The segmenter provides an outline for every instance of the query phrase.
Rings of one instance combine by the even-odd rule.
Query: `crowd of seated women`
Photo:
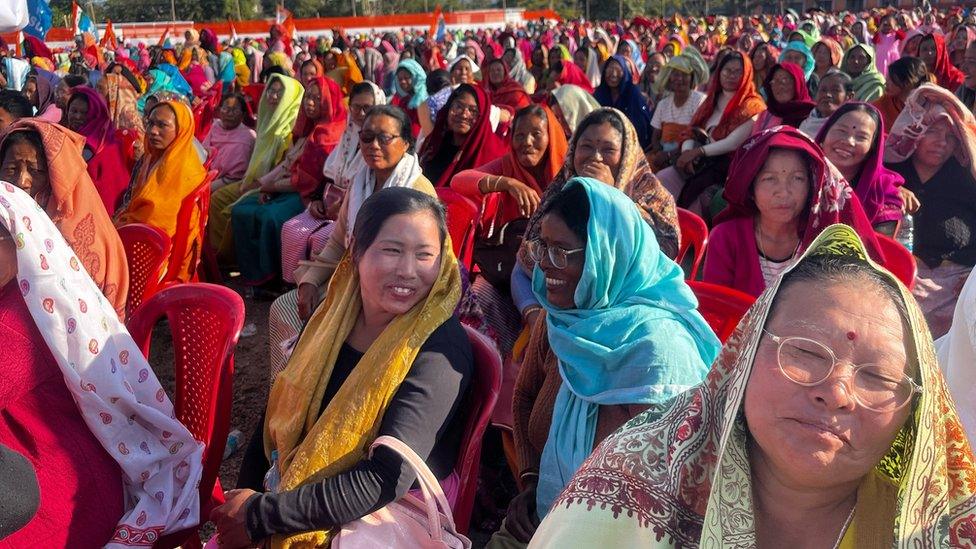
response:
[[[369,445],[379,436],[397,437],[424,460],[453,506],[462,487],[458,467],[478,368],[468,332],[481,332],[504,364],[507,460],[517,491],[493,510],[486,547],[647,546],[866,547],[976,545],[976,467],[969,441],[975,439],[976,319],[976,25],[945,15],[946,32],[890,14],[844,26],[834,16],[791,16],[766,28],[736,18],[730,34],[698,30],[696,19],[631,26],[624,37],[608,28],[470,32],[437,44],[390,33],[367,40],[295,41],[277,24],[264,42],[219,43],[211,30],[187,31],[183,45],[117,52],[110,64],[74,55],[65,76],[44,60],[4,59],[0,71],[0,228],[0,360],[13,365],[1,402],[0,446],[25,457],[37,472],[37,515],[0,545],[94,547],[155,538],[209,519],[219,548],[328,546],[339,530],[415,490],[416,473],[398,453]],[[255,334],[271,386],[259,423],[247,436],[236,484],[208,517],[199,517],[200,444],[177,422],[161,384],[124,328],[130,272],[117,228],[146,223],[179,243],[162,276],[174,283],[196,281],[202,254],[214,259],[232,286],[271,302],[267,332]],[[703,283],[753,302],[730,337],[715,335]],[[690,270],[681,220],[698,216],[709,229],[702,273]],[[462,211],[474,212],[470,226],[457,227]],[[202,193],[209,212],[191,206]]]

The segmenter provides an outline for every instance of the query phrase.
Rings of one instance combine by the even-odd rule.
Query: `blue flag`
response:
[[[29,19],[28,25],[24,27],[23,32],[43,40],[45,39],[47,33],[52,26],[52,13],[47,0],[27,0]]]
[[[96,26],[86,13],[81,13],[79,17],[79,32],[84,33],[86,32],[91,33],[98,41],[99,34]]]

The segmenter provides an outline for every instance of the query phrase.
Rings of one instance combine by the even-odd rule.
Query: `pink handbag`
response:
[[[449,505],[438,481],[420,457],[404,443],[394,437],[382,436],[376,439],[370,448],[370,455],[377,446],[385,446],[400,455],[417,473],[417,480],[423,494],[423,501],[410,494],[372,513],[345,525],[333,539],[331,549],[374,549],[379,547],[388,548],[433,549],[470,549],[472,545],[470,540],[457,532]]]

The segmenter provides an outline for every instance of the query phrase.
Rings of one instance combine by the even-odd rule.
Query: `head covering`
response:
[[[829,37],[823,37],[811,48],[811,52],[818,45],[822,45],[826,47],[830,53],[831,65],[840,68],[844,55],[844,51],[842,46],[835,40]]]
[[[612,107],[622,112],[631,122],[635,127],[641,147],[645,149],[650,146],[652,130],[651,123],[651,113],[646,100],[638,87],[633,81],[632,76],[625,57],[618,55],[613,55],[604,65],[601,83],[594,93],[594,97],[603,107]],[[613,99],[611,89],[607,83],[606,72],[611,63],[617,64],[623,72],[623,76],[617,88],[617,99]]]
[[[301,109],[301,100],[303,93],[303,88],[297,80],[280,74],[271,74],[269,78],[259,104],[257,117],[256,140],[253,153],[242,183],[248,185],[271,170],[280,160],[292,143],[292,130]],[[284,87],[278,106],[272,107],[267,103],[266,95],[272,83],[278,79]]]
[[[563,117],[566,121],[571,131],[575,132],[575,130],[583,119],[593,111],[601,107],[593,96],[581,87],[574,85],[561,85],[554,90],[552,94],[559,106]]]
[[[872,146],[862,163],[857,179],[849,182],[860,202],[869,221],[874,225],[885,222],[900,220],[902,215],[902,200],[898,189],[904,184],[903,176],[883,166],[883,159],[887,134],[883,118],[876,107],[868,103],[852,102],[848,104],[859,105],[876,113],[878,124]],[[842,106],[824,123],[815,140],[818,145],[822,145],[831,127],[841,116],[851,111]]]
[[[483,75],[482,84],[491,99],[492,104],[500,106],[506,106],[510,108],[515,112],[531,104],[531,100],[524,87],[510,76],[509,70],[505,62],[500,58],[494,58],[486,64],[485,72]],[[500,64],[503,68],[504,79],[501,83],[495,84],[491,82],[490,73],[490,67],[494,64]]]
[[[652,227],[663,252],[671,258],[676,255],[680,238],[675,200],[654,174],[640,145],[634,127],[621,112],[611,108],[603,107],[588,116],[594,116],[596,112],[608,112],[615,116],[624,128],[621,151],[621,160],[614,178],[614,186],[624,192],[644,213],[645,221]],[[540,213],[544,207],[563,187],[567,181],[577,176],[574,161],[576,146],[582,133],[574,131],[563,168],[546,190],[539,207],[530,219],[525,235],[526,242],[537,238],[540,230]],[[519,260],[527,272],[531,272],[535,265],[524,246],[519,250]]]
[[[765,291],[739,324],[712,367],[705,382],[678,397],[657,412],[640,416],[603,441],[573,478],[533,537],[533,547],[601,544],[608,547],[756,547],[752,478],[743,405],[757,350],[764,337],[763,330],[782,284],[778,280]],[[888,498],[858,498],[852,529],[850,547],[886,546],[900,548],[967,544],[976,504],[976,465],[945,383],[938,369],[929,332],[914,297],[895,277],[870,260],[855,231],[843,224],[828,227],[811,245],[800,262],[815,256],[841,256],[866,264],[897,286],[901,304],[907,309],[905,343],[910,364],[917,364],[922,392],[911,404],[913,410],[888,451],[870,473],[898,485]],[[891,509],[891,513],[878,512],[877,506]]]
[[[803,67],[804,79],[808,79],[813,72],[815,67],[815,59],[810,48],[803,42],[793,41],[788,43],[786,47],[782,51],[779,57],[778,61],[781,62],[785,61],[787,51],[797,51],[804,54],[806,61]]]
[[[148,72],[152,78],[152,82],[144,95],[139,99],[137,104],[140,111],[144,111],[146,100],[150,97],[162,92],[170,92],[182,96],[192,96],[192,91],[190,85],[176,67],[172,65],[163,63]]]
[[[78,86],[73,89],[67,105],[77,98],[84,98],[88,105],[86,121],[76,132],[85,137],[87,145],[93,154],[98,154],[106,145],[115,144],[115,128],[109,115],[108,107],[103,96],[89,86]]]
[[[789,61],[775,64],[767,74],[763,86],[768,112],[781,119],[783,123],[790,126],[797,127],[807,118],[816,105],[811,98],[803,74],[803,69]],[[772,89],[772,83],[778,69],[788,72],[793,80],[793,99],[784,103],[777,102]]]
[[[855,49],[859,48],[867,54],[868,61],[863,70],[858,76],[852,78],[852,83],[854,90],[855,98],[859,101],[871,102],[877,100],[884,94],[885,88],[885,77],[878,71],[875,61],[875,49],[869,44],[857,44],[846,52],[841,66],[841,70],[848,71],[849,58],[851,54]]]
[[[195,147],[193,115],[188,106],[181,101],[166,101],[158,103],[151,111],[165,107],[172,109],[176,117],[176,137],[164,151],[154,151],[146,142],[145,153],[133,178],[135,182],[130,191],[132,197],[116,217],[117,226],[132,223],[142,223],[154,225],[173,238],[176,234],[178,213],[183,200],[203,182],[206,172]],[[198,250],[203,237],[199,232],[198,223],[191,223],[186,257],[171,257],[169,263],[171,278],[183,281],[188,281],[191,262],[197,258],[192,252],[195,244]]]
[[[456,64],[457,65],[460,61],[464,60],[468,61],[471,66],[471,72],[476,73],[480,71],[480,67],[478,63],[477,63],[466,55],[465,53],[454,58],[450,62],[447,66],[447,70],[450,72]]]
[[[920,86],[909,96],[903,109],[890,130],[884,154],[884,162],[891,163],[906,161],[915,151],[919,139],[930,126],[941,120],[946,120],[956,135],[958,145],[955,151],[955,157],[962,166],[967,167],[976,179],[976,118],[954,95],[941,86],[929,83]]]
[[[418,108],[420,104],[426,100],[428,96],[426,88],[426,73],[416,60],[408,58],[401,60],[397,66],[397,71],[402,69],[408,72],[411,76],[413,83],[413,92],[407,105],[408,108],[413,109]],[[409,96],[400,86],[395,74],[393,77],[394,88],[397,95],[403,98]]]
[[[51,121],[55,122],[60,121],[61,115],[60,109],[56,105],[57,86],[61,83],[61,79],[58,75],[43,69],[36,69],[32,76],[35,80],[37,93],[37,115],[43,115],[50,109],[54,111],[56,116]]]
[[[477,65],[482,65],[485,59],[485,55],[480,44],[476,40],[468,38],[464,43],[465,51],[469,46],[475,50],[475,57],[474,61],[476,61]],[[464,55],[470,59],[466,52]],[[450,64],[453,66],[453,62]]]
[[[7,55],[3,60],[6,69],[5,74],[7,82],[7,89],[18,91],[22,91],[23,87],[26,82],[28,74],[32,68],[29,63],[21,59]]]
[[[555,498],[590,453],[594,443],[599,405],[659,404],[701,382],[722,345],[697,310],[697,300],[684,281],[683,270],[661,251],[654,233],[628,195],[595,179],[576,177],[568,180],[562,192],[580,185],[586,192],[590,210],[585,247],[585,264],[575,292],[573,308],[559,309],[548,302],[543,270],[536,265],[533,275],[533,293],[546,312],[548,339],[557,360],[562,383],[556,396],[549,433],[541,458],[536,510],[544,518]]]
[[[461,295],[461,278],[457,260],[453,254],[451,240],[447,236],[440,252],[440,270],[429,293],[409,311],[395,317],[366,351],[358,366],[351,372],[337,395],[322,409],[323,395],[344,342],[354,326],[362,306],[360,279],[350,254],[346,252],[331,280],[324,303],[316,309],[303,331],[285,369],[277,377],[269,397],[264,428],[265,455],[270,458],[275,450],[278,457],[274,464],[281,473],[280,490],[285,491],[347,471],[366,456],[366,450],[377,435],[386,408],[409,371],[426,340],[438,327],[452,316]],[[339,527],[326,532],[306,532],[286,537],[276,534],[272,539],[272,547],[278,549],[291,546],[327,547]]]
[[[805,249],[824,228],[835,223],[844,223],[854,227],[873,256],[883,262],[883,255],[880,249],[873,229],[847,181],[829,164],[820,148],[808,137],[794,128],[787,126],[779,126],[764,131],[749,138],[738,150],[732,162],[723,194],[728,206],[716,216],[716,224],[738,218],[754,218],[759,212],[754,201],[752,190],[755,178],[764,165],[772,149],[784,149],[798,152],[807,161],[810,171],[809,207],[801,214],[798,226],[801,250]]]
[[[348,118],[344,131],[337,146],[328,156],[323,165],[322,173],[326,179],[330,180],[340,187],[347,189],[352,178],[361,167],[365,165],[359,148],[360,143],[359,134],[362,129],[352,118]],[[381,105],[386,104],[386,96],[376,84],[367,81],[373,90],[373,105]]]
[[[321,97],[319,119],[309,121],[301,108],[293,133],[293,139],[306,138],[301,154],[292,166],[291,181],[294,188],[307,200],[320,186],[324,163],[340,142],[346,126],[347,116],[341,91],[337,83],[324,76],[315,76],[310,80],[306,89],[307,94],[312,88],[318,88]]]
[[[478,119],[467,135],[458,153],[437,181],[432,181],[435,187],[443,187],[448,185],[452,176],[462,170],[479,166],[503,155],[505,151],[505,144],[492,129],[490,114],[491,103],[486,93],[482,88],[468,84],[461,84],[452,93],[447,103],[438,113],[433,130],[424,143],[419,155],[421,163],[424,167],[434,157],[445,143],[453,139],[453,132],[449,129],[448,122],[450,107],[460,94],[465,93],[472,95],[476,100],[479,110]]]
[[[691,76],[692,80],[691,89],[696,89],[701,85],[708,81],[708,77],[709,73],[708,68],[701,56],[694,47],[689,47],[680,54],[670,59],[661,71],[653,85],[654,92],[660,95],[667,92],[668,81],[673,72],[677,71]]]
[[[722,69],[731,59],[739,59],[743,65],[743,72],[739,87],[724,109],[719,122],[711,133],[711,137],[716,140],[722,139],[748,120],[765,110],[766,106],[761,96],[757,93],[753,78],[753,70],[751,61],[747,56],[735,52],[729,54],[720,62],[709,83],[706,100],[699,106],[692,119],[691,126],[703,129],[713,112],[723,91],[721,86],[720,77]]]
[[[523,55],[520,49],[516,48],[509,48],[506,52],[510,50],[514,53],[514,61],[509,70],[509,75],[517,82],[522,85],[524,89],[528,90],[528,86],[530,82],[537,86],[537,83],[526,65]]]
[[[934,69],[930,71],[936,78],[939,85],[953,93],[963,82],[966,76],[951,63],[947,49],[944,36],[939,33],[932,33],[926,35],[922,38],[922,42],[931,38],[934,41],[936,49],[936,57]]]
[[[98,241],[106,235],[96,229],[92,237],[91,211],[86,222],[75,227],[85,234],[68,233],[39,210],[27,194],[9,183],[0,184],[0,224],[17,237],[17,274],[21,295],[47,348],[35,351],[47,353],[57,365],[69,393],[94,438],[119,466],[118,473],[125,492],[124,512],[104,546],[113,549],[130,546],[124,541],[134,539],[157,539],[163,535],[195,526],[199,522],[200,502],[199,485],[203,471],[202,460],[204,448],[176,418],[174,408],[144,356],[113,309],[113,303],[103,298],[97,279],[91,278],[85,251],[65,238],[83,238]],[[81,138],[53,124],[46,124],[63,142],[80,151]],[[111,229],[124,268],[125,256],[118,238],[110,224],[103,228]],[[101,210],[101,218],[109,222],[98,198],[92,189],[88,193]],[[61,162],[58,167],[71,168],[69,162]],[[52,183],[56,173],[52,164]],[[124,302],[126,288],[121,288]]]

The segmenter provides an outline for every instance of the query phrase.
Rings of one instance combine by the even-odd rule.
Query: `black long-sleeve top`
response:
[[[452,317],[434,331],[423,346],[384,414],[378,435],[389,435],[401,440],[422,457],[436,477],[442,480],[451,474],[457,458],[465,417],[458,410],[474,369],[471,347],[464,331],[457,319]],[[246,513],[248,535],[256,542],[273,534],[327,529],[356,520],[402,497],[414,483],[416,474],[394,451],[380,446],[370,458],[364,458],[352,468],[333,477],[278,494],[262,493],[248,499]],[[238,487],[263,491],[263,476],[270,466],[264,454],[263,427],[263,418],[249,445],[241,467]],[[334,397],[342,384],[363,357],[362,353],[345,343],[338,356],[322,402],[322,410]]]
[[[930,267],[936,267],[946,260],[968,267],[976,265],[976,183],[969,169],[961,165],[954,157],[950,157],[929,181],[922,183],[911,159],[889,166],[905,178],[905,187],[914,193],[922,204],[913,218],[914,236],[913,254]]]

